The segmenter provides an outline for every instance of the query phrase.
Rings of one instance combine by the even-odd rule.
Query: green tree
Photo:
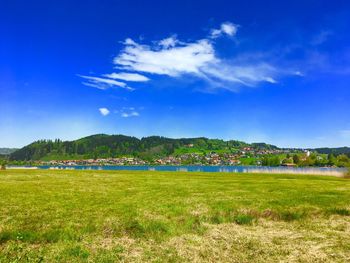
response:
[[[282,160],[282,164],[292,164],[293,163],[293,159],[291,158],[286,158]]]
[[[342,155],[337,156],[337,166],[344,167],[348,167],[350,164],[350,160],[348,156],[344,154],[340,154]]]
[[[300,163],[300,157],[296,154],[294,154],[293,157],[293,163],[297,165]]]
[[[7,161],[5,160],[0,160],[0,170],[5,170],[6,169]]]
[[[327,158],[328,162],[328,165],[333,166],[336,164],[336,159],[334,155],[333,154],[329,154]]]
[[[262,165],[265,166],[279,166],[281,164],[280,160],[278,156],[266,156],[264,157],[263,157],[262,161]]]

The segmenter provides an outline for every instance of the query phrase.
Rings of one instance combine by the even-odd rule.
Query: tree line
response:
[[[106,158],[127,156],[138,157],[146,160],[154,158],[167,156],[172,154],[181,147],[194,147],[200,149],[210,150],[233,149],[247,145],[246,143],[234,140],[228,141],[214,139],[210,139],[202,137],[196,138],[187,138],[175,139],[158,136],[152,136],[139,139],[135,137],[120,135],[110,135],[101,134],[94,135],[73,141],[62,141],[58,139],[54,140],[39,140],[12,153],[9,158],[12,161],[16,160],[19,161],[59,159],[100,158]]]

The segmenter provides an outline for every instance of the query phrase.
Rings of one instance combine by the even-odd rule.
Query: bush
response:
[[[8,163],[4,160],[0,160],[0,170],[5,170],[6,169],[6,165]]]

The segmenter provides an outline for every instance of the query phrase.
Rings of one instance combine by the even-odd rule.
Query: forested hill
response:
[[[175,139],[157,136],[145,137],[141,139],[134,137],[122,135],[112,135],[98,134],[72,141],[50,140],[43,140],[37,141],[16,151],[10,155],[10,160],[51,160],[101,158],[128,156],[137,157],[147,160],[157,157],[162,157],[174,154],[197,152],[205,153],[210,151],[223,152],[235,151],[244,147],[262,148],[269,149],[278,149],[275,146],[263,143],[251,144],[233,140],[227,141],[216,139],[210,139],[202,137],[198,138],[187,138]]]
[[[340,147],[336,148],[317,148],[312,150],[319,152],[317,153],[326,154],[331,154],[336,155],[345,154],[350,156],[350,147]]]

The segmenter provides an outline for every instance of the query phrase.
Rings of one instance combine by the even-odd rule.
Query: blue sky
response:
[[[38,139],[73,139],[97,133],[122,134],[137,136],[160,135],[171,137],[206,137],[270,143],[284,147],[350,146],[350,10],[349,1],[189,1],[32,1],[5,0],[0,3],[0,147],[20,147]]]

